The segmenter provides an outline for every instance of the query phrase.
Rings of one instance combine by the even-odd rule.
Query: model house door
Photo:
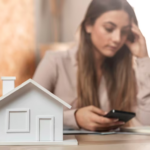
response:
[[[37,140],[40,141],[54,141],[54,116],[38,116],[37,119]]]

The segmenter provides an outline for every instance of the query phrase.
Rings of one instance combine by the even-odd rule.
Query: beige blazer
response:
[[[44,87],[69,104],[73,106],[71,110],[68,110],[65,106],[64,109],[64,126],[70,127],[73,128],[78,128],[74,115],[75,110],[76,112],[77,106],[76,108],[77,100],[77,76],[76,78],[77,72],[77,63],[75,57],[76,51],[77,53],[77,48],[76,48],[66,51],[47,51],[44,58],[43,59],[40,63],[34,75],[33,79]],[[138,103],[136,108],[133,108],[133,110],[136,114],[136,118],[134,118],[132,122],[132,126],[150,125],[150,70],[150,58],[140,58],[136,59],[137,67],[135,70],[138,84],[138,88],[137,101]],[[99,86],[99,93],[98,91],[101,108],[101,109],[105,111],[110,111],[109,102],[104,78],[102,78],[102,80]]]

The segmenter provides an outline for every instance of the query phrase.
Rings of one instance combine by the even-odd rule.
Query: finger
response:
[[[103,117],[96,114],[93,114],[91,117],[91,119],[92,121],[97,123],[100,124],[111,124],[115,122],[119,122],[118,121],[117,117],[116,119],[112,119]]]
[[[120,122],[109,124],[101,124],[92,122],[87,129],[89,129],[93,131],[107,131],[105,130],[109,131],[108,130],[116,129],[124,125],[125,123],[124,122]]]
[[[138,30],[142,33],[138,26],[133,22],[132,23],[132,27],[133,27]]]
[[[137,33],[139,34],[137,35],[143,36],[143,35],[140,29],[134,24],[132,24],[132,26],[131,30],[133,30]]]
[[[122,126],[113,126],[111,127],[99,127],[95,129],[95,131],[104,132],[108,131],[115,130],[121,127]]]
[[[101,128],[102,129],[104,127],[99,127],[101,126],[97,123],[93,123],[95,122],[91,123],[87,128],[84,128],[92,131],[96,131]]]
[[[106,124],[103,126],[110,127],[116,127],[121,126],[125,124],[125,122],[117,122],[115,123],[110,124]]]
[[[134,28],[132,28],[132,32],[133,32],[135,38],[134,41],[135,42],[139,41],[140,42],[144,42],[145,44],[145,38],[142,34],[141,32],[140,34],[140,31]]]
[[[131,30],[135,37],[136,35],[136,38],[140,38],[138,37],[142,36],[140,32],[136,29],[135,28],[131,28]]]
[[[138,41],[139,38],[140,40],[140,37],[138,31],[137,31],[134,29],[131,30],[134,35],[134,43]],[[132,48],[133,42],[131,42],[131,41],[127,39],[125,44],[130,48],[131,46]]]
[[[110,127],[106,126],[102,126],[97,123],[91,123],[89,127],[88,128],[89,130],[94,131],[107,131],[111,129]]]
[[[107,132],[111,130],[112,130],[112,128],[106,127],[97,127],[96,126],[95,131],[102,132]]]
[[[98,127],[98,123],[96,127],[99,128],[104,128],[111,129],[120,127],[124,125],[126,123],[122,122],[119,122],[110,124],[99,125]]]
[[[95,128],[94,126],[95,131],[108,131],[116,129],[124,125],[125,124],[121,123],[119,124],[115,125],[117,124],[107,125],[101,125],[95,124]]]
[[[91,111],[99,115],[105,115],[107,113],[102,110],[96,107],[92,106],[89,107],[90,111]]]

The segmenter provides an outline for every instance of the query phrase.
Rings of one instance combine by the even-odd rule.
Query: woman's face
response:
[[[94,24],[94,25],[91,26],[91,25],[86,26],[86,31],[91,34],[91,38],[92,42],[96,49],[100,51],[102,55],[103,55],[106,57],[113,57],[116,53],[125,43],[127,39],[128,35],[130,31],[130,20],[128,15],[125,11],[121,10],[116,10],[118,11],[110,11],[105,13],[98,18],[97,19]]]

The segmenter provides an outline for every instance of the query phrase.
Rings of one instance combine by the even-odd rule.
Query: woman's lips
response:
[[[107,47],[112,50],[117,50],[117,47],[109,46]]]

